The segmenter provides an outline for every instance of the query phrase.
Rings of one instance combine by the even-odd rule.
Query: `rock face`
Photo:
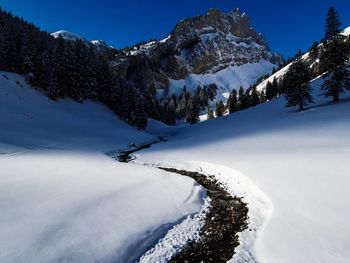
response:
[[[115,62],[115,68],[116,72],[136,88],[149,89],[163,89],[169,87],[169,80],[178,80],[187,78],[191,74],[201,74],[214,73],[224,69],[230,66],[240,66],[249,63],[257,63],[262,60],[268,61],[277,66],[283,60],[280,56],[271,52],[267,43],[261,34],[257,33],[250,25],[249,17],[238,9],[228,13],[224,13],[216,9],[211,9],[204,15],[180,21],[166,39],[158,41],[153,41],[141,43],[129,48],[125,49],[117,55]]]

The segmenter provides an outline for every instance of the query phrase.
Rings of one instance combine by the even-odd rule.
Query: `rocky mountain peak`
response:
[[[178,23],[175,28],[170,35],[177,37],[191,37],[205,33],[209,33],[216,32],[225,35],[230,34],[236,37],[247,39],[251,39],[257,43],[263,45],[267,46],[266,42],[261,35],[255,31],[251,26],[249,17],[244,13],[242,14],[239,8],[237,8],[227,13],[222,12],[218,9],[209,9],[206,14],[183,20]]]
[[[237,85],[249,86],[259,77],[272,71],[273,67],[277,67],[282,60],[280,56],[272,52],[262,35],[254,30],[251,26],[249,17],[237,8],[226,14],[218,9],[209,9],[205,14],[180,21],[165,39],[159,41],[155,40],[138,44],[119,53],[114,64],[118,75],[123,77],[128,83],[136,88],[151,90],[167,89],[172,86],[177,86],[182,90],[188,78],[192,77],[191,84],[194,87],[204,84],[196,81],[209,74],[206,84],[214,84],[210,80],[222,74],[220,85],[229,90],[233,87],[232,78],[237,78]],[[249,80],[239,77],[240,67],[246,66],[252,68]],[[224,70],[232,73],[223,73]],[[172,85],[177,81],[178,85]]]

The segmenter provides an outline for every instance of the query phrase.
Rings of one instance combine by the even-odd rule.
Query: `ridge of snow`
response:
[[[53,37],[58,38],[60,35],[63,39],[72,41],[81,40],[85,42],[88,42],[88,40],[81,36],[77,34],[64,30],[60,30],[51,34]]]

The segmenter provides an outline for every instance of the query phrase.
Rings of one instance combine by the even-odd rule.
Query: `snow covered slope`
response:
[[[201,201],[199,197],[201,189],[193,180],[144,167],[119,163],[107,156],[106,152],[125,148],[129,143],[154,140],[154,136],[137,131],[118,119],[112,112],[102,105],[91,101],[81,104],[67,100],[53,102],[26,84],[23,77],[14,73],[0,72],[0,262],[125,262],[132,262],[146,251],[163,232],[173,223],[192,213],[199,211],[201,207]]]
[[[177,132],[177,136],[170,141],[140,153],[139,162],[151,163],[156,160],[157,164],[179,167],[190,167],[226,177],[238,194],[244,196],[250,207],[250,228],[241,235],[241,246],[232,262],[290,263],[347,263],[350,258],[350,194],[349,190],[350,178],[350,132],[350,94],[343,95],[343,100],[335,105],[328,100],[318,96],[322,79],[316,79],[312,84],[315,91],[316,104],[309,110],[301,112],[285,108],[283,97],[239,113],[198,124]],[[251,179],[271,201],[272,207],[261,198],[262,204],[257,198],[253,203],[251,197],[257,195],[239,175]]]
[[[279,70],[263,81],[257,86],[257,90],[260,91],[264,90],[265,89],[268,82],[272,83],[275,77],[278,80],[282,79],[288,71],[291,64],[289,64]],[[344,29],[342,34],[345,36],[349,36],[350,34],[350,26]],[[309,52],[306,52],[302,57],[303,60],[305,61],[309,60]]]
[[[56,38],[61,37],[66,40],[74,41],[78,40],[82,40],[84,42],[88,42],[88,40],[87,40],[81,36],[78,35],[74,33],[64,30],[60,30],[58,31],[51,34],[51,35]]]
[[[186,79],[178,80],[170,80],[169,90],[169,94],[180,94],[185,86],[187,90],[197,91],[198,86],[204,87],[214,83],[218,86],[218,98],[215,100],[220,100],[228,98],[230,92],[234,89],[239,90],[240,86],[246,89],[251,85],[255,84],[258,78],[262,76],[267,74],[271,74],[273,68],[277,66],[266,60],[262,60],[257,63],[248,63],[243,65],[237,66],[230,66],[220,71],[214,73],[200,74],[190,74]]]
[[[113,47],[108,45],[105,40],[92,40],[91,42],[85,38],[77,34],[64,30],[60,30],[58,31],[51,34],[51,35],[56,38],[61,37],[66,40],[71,41],[81,40],[82,41],[88,45],[92,44],[93,45],[99,49],[107,50],[109,49],[113,49]]]

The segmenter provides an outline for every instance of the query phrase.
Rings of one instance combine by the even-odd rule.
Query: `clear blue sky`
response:
[[[74,32],[91,40],[96,39],[102,39],[116,47],[122,47],[153,38],[160,39],[165,37],[179,20],[204,13],[211,7],[219,8],[224,11],[228,11],[238,7],[250,16],[253,27],[264,35],[273,50],[288,56],[294,55],[298,49],[306,50],[314,40],[318,40],[323,36],[325,15],[330,5],[334,5],[340,14],[344,27],[350,26],[350,0],[293,0],[289,1],[283,0],[196,0],[74,0],[0,0],[0,6],[5,9],[34,23],[43,29],[52,32],[62,29]]]

